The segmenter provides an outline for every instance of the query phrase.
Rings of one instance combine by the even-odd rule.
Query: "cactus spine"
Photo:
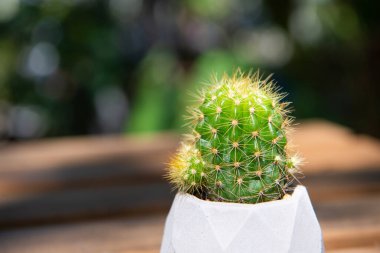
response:
[[[287,103],[280,102],[284,97],[269,78],[261,80],[258,72],[252,75],[245,75],[238,71],[231,77],[225,75],[219,80],[214,78],[210,84],[199,93],[199,102],[196,106],[189,108],[189,117],[190,132],[169,164],[168,177],[175,187],[182,191],[201,197],[216,201],[251,203],[263,202],[282,198],[288,191],[298,169],[299,159],[295,156],[291,157],[288,150],[286,133],[290,126],[292,120],[288,115]]]

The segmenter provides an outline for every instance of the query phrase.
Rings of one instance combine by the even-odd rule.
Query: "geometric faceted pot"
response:
[[[305,187],[298,185],[292,195],[288,198],[280,200],[255,204],[226,203],[201,200],[190,194],[178,193],[175,198],[166,221],[161,248],[161,253],[218,253],[222,252],[231,253],[319,253],[324,252],[321,230]]]

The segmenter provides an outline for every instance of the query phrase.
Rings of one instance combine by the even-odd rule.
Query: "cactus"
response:
[[[281,199],[287,192],[291,191],[291,184],[295,178],[294,174],[298,171],[299,159],[297,155],[291,157],[288,147],[286,134],[293,120],[289,115],[288,103],[281,102],[285,95],[281,93],[270,78],[262,80],[258,72],[246,75],[238,71],[231,77],[225,75],[220,80],[213,78],[210,84],[203,90],[199,92],[197,105],[189,109],[188,121],[190,128],[190,134],[185,135],[184,141],[169,164],[168,173],[168,178],[179,191],[189,193],[205,199],[216,201],[248,203],[255,203]]]

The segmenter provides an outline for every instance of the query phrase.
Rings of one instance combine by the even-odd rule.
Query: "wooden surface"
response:
[[[164,164],[177,145],[178,135],[165,133],[156,136],[122,137],[115,136],[101,137],[56,139],[4,145],[0,148],[0,252],[21,253],[25,252],[32,253],[88,252],[95,253],[142,253],[159,252],[164,220],[173,196],[168,185],[162,178]],[[380,252],[380,146],[379,141],[369,137],[356,135],[345,128],[323,121],[302,122],[291,138],[307,162],[304,166],[305,177],[302,182],[308,189],[317,215],[322,227],[327,253],[367,253]]]

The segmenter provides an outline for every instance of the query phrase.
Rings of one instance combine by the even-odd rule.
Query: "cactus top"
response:
[[[174,158],[170,161],[168,177],[179,190],[201,197],[216,201],[255,203],[279,199],[287,192],[297,170],[298,158],[289,156],[286,133],[292,120],[288,117],[287,103],[282,102],[284,94],[279,93],[272,80],[261,80],[258,73],[251,75],[245,75],[238,72],[231,78],[226,75],[220,80],[214,79],[211,84],[199,93],[199,102],[196,106],[189,108],[190,133],[186,137]]]

